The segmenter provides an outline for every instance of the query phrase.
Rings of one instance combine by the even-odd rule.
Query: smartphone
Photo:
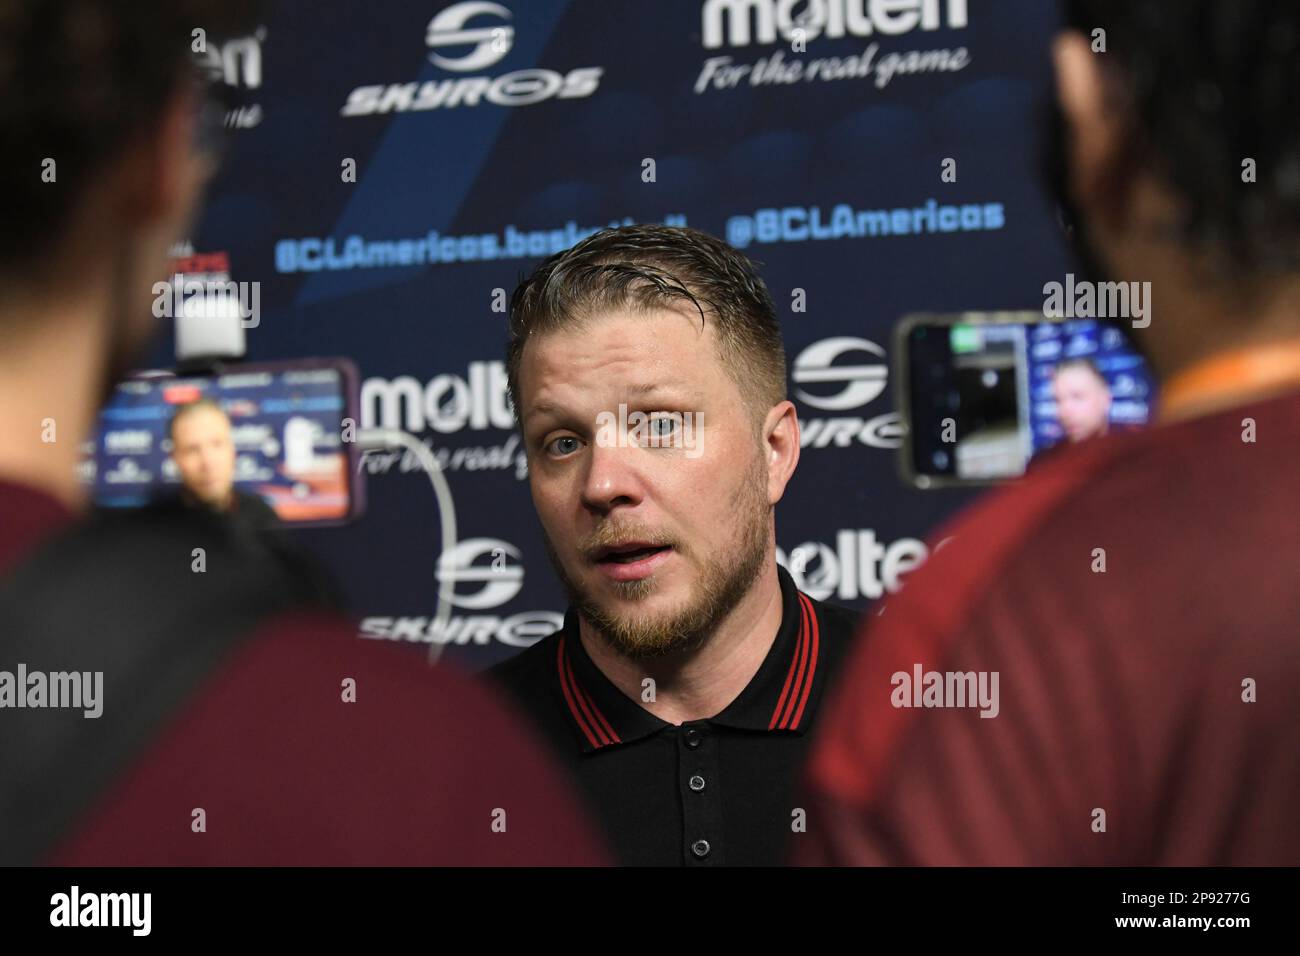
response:
[[[985,485],[1017,479],[1063,446],[1147,425],[1154,403],[1154,380],[1146,362],[1115,323],[1094,319],[1053,319],[1034,311],[908,314],[895,327],[893,357],[896,398],[905,429],[899,452],[899,470],[905,482],[920,489],[966,485]]]
[[[342,358],[315,358],[267,363],[233,363],[199,372],[147,371],[136,373],[119,383],[100,414],[94,439],[83,451],[81,478],[93,486],[94,504],[104,508],[137,508],[189,491],[199,495],[200,482],[215,482],[258,497],[271,507],[279,524],[297,527],[339,525],[359,517],[364,512],[364,480],[359,471],[357,442],[346,440],[348,421],[359,422],[359,379],[353,362]],[[224,412],[228,428],[215,413],[203,426],[215,434],[216,464],[206,461],[199,467],[176,453],[172,424],[180,408],[201,399],[209,400],[209,412]],[[232,467],[229,446],[220,435],[227,432],[234,446]],[[194,423],[183,434],[194,435]]]

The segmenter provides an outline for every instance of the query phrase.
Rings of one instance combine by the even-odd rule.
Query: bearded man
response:
[[[776,560],[774,509],[799,463],[799,422],[786,393],[785,352],[773,301],[752,263],[725,243],[691,228],[640,225],[601,231],[543,263],[513,294],[507,367],[511,399],[528,457],[530,487],[550,559],[570,601],[562,629],[492,670],[569,764],[623,862],[644,865],[778,864],[804,819],[792,796],[825,688],[854,634],[858,613],[811,599]]]

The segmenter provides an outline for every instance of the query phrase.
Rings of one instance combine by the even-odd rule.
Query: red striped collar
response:
[[[821,686],[821,622],[816,602],[797,589],[787,570],[777,564],[783,603],[783,617],[778,635],[755,676],[735,700],[706,723],[753,731],[804,733],[815,710]],[[555,658],[556,674],[565,709],[573,722],[584,753],[639,739],[671,726],[622,693],[591,661],[578,636],[578,613],[570,607],[557,642]]]

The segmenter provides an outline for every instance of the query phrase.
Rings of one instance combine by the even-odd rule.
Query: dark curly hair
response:
[[[1300,4],[1294,0],[1066,0],[1066,25],[1090,37],[1096,28],[1105,30],[1107,74],[1114,87],[1113,102],[1126,116],[1127,133],[1120,175],[1150,172],[1174,189],[1187,211],[1175,234],[1222,277],[1262,278],[1300,268],[1300,123],[1296,113],[1300,91]],[[1243,160],[1255,160],[1256,182],[1243,182]]]
[[[603,230],[548,258],[516,288],[511,300],[507,368],[509,394],[516,421],[521,423],[519,372],[523,351],[530,337],[585,322],[599,312],[625,307],[646,308],[684,302],[700,314],[701,323],[710,318],[714,321],[721,360],[751,410],[755,432],[768,411],[787,397],[785,354],[775,305],[753,262],[726,243],[694,228],[658,225],[635,225]]]
[[[264,5],[253,0],[0,0],[0,181],[3,185],[5,210],[0,233],[0,274],[21,272],[57,246],[82,198],[122,149],[157,119],[170,96],[190,77],[201,79],[191,52],[192,31],[202,27],[209,43],[251,32]],[[57,162],[57,182],[42,182],[42,162],[48,156]]]

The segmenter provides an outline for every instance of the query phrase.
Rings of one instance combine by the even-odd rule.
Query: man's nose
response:
[[[593,443],[590,447],[589,463],[582,489],[582,498],[584,505],[593,510],[604,513],[620,504],[634,504],[640,501],[643,493],[642,481],[638,466],[641,450],[635,447]]]

